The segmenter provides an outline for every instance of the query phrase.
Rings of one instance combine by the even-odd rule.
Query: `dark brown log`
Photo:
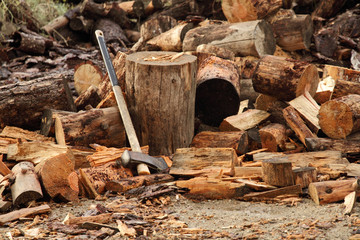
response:
[[[352,94],[360,95],[360,82],[355,82],[342,80],[338,79],[340,80],[337,80],[331,96],[332,99],[334,99],[338,98]]]
[[[321,0],[312,14],[313,19],[315,17],[328,18],[332,17],[338,13],[344,5],[346,2],[346,0]]]
[[[304,167],[302,168],[297,168],[293,170],[294,176],[294,183],[301,186],[301,188],[307,188],[311,182],[317,182],[317,172],[315,167]]]
[[[353,140],[339,139],[319,138],[307,138],[305,139],[307,148],[309,151],[318,151],[331,150],[340,151],[343,153],[359,153],[360,151],[360,140]]]
[[[337,40],[337,33],[333,32],[335,31],[331,29],[320,29],[320,30],[315,33],[314,32],[314,36],[315,46],[317,51],[324,56],[329,58],[333,57],[338,45]]]
[[[270,185],[281,187],[289,186],[294,185],[294,181],[291,162],[286,160],[280,159],[270,159],[262,161],[263,178],[264,182]]]
[[[202,44],[211,44],[228,49],[234,52],[236,56],[247,56],[249,55],[258,57],[268,54],[273,54],[275,50],[275,39],[270,25],[266,21],[261,20],[229,24],[212,24],[202,27],[198,27],[191,30],[186,34],[183,43],[183,51],[195,51],[197,47]]]
[[[238,131],[240,130],[245,131],[255,127],[266,120],[268,118],[269,118],[270,114],[264,111],[255,109],[250,109],[242,113],[225,118],[220,125],[219,128],[222,131]]]
[[[130,42],[135,43],[138,41],[139,41],[139,40],[141,36],[139,31],[132,30],[126,29],[124,30],[125,34]]]
[[[318,72],[315,66],[309,63],[286,58],[273,56],[269,55],[261,58],[253,75],[253,86],[255,91],[275,97],[280,100],[289,101],[301,95],[307,90],[313,97],[318,87],[319,79]]]
[[[15,177],[15,181],[11,187],[11,191],[13,203],[16,206],[22,205],[38,199],[43,197],[41,186],[35,171],[33,163],[25,161],[19,163],[12,168],[12,171]]]
[[[58,155],[43,161],[36,165],[35,171],[38,175],[47,194],[52,198],[56,200],[77,202],[78,200],[79,189],[76,189],[78,179],[73,177],[72,173],[74,172],[74,164],[68,156],[67,154],[60,154]]]
[[[176,19],[177,20],[183,20],[190,15],[201,15],[201,12],[199,12],[198,3],[198,1],[192,0],[186,0],[184,1],[174,1],[171,5],[171,6],[164,8],[159,14],[159,15],[163,15],[170,16]]]
[[[245,131],[227,132],[214,132],[204,131],[197,134],[190,145],[190,147],[201,148],[209,147],[220,148],[231,148],[235,149],[238,154],[245,154],[248,150],[248,136]]]
[[[252,20],[263,19],[268,16],[275,13],[277,11],[283,6],[283,0],[222,0],[222,8],[223,12],[227,19],[230,23],[252,21]]]
[[[309,188],[309,193],[311,197],[316,204],[321,205],[329,203],[332,203],[344,200],[345,196],[354,191],[355,189],[353,184],[358,180],[354,179],[349,179],[347,180],[327,181],[310,183]],[[360,196],[360,193],[357,193],[357,196]]]
[[[69,27],[74,31],[79,31],[88,34],[90,34],[93,28],[94,20],[85,18],[86,17],[81,16],[77,16],[77,17],[71,19],[69,23]]]
[[[20,127],[26,129],[38,129],[40,125],[41,117],[43,110],[50,108],[62,110],[70,110],[73,103],[69,104],[67,100],[67,93],[68,86],[59,75],[54,76],[50,75],[42,78],[29,81],[22,81],[18,83],[6,85],[0,87],[0,109],[1,113],[0,120],[1,129],[8,125]],[[14,116],[22,116],[18,117],[14,118]]]
[[[129,111],[131,115],[135,129],[141,145],[149,145],[150,149],[149,151],[150,155],[172,154],[178,147],[186,147],[190,143],[194,133],[195,93],[195,85],[196,57],[188,55],[183,55],[171,61],[175,54],[174,52],[140,52],[129,55],[126,60],[126,95]]]
[[[15,32],[12,37],[13,38],[13,42],[11,44],[12,47],[14,47],[19,50],[27,53],[43,55],[44,54],[47,47],[51,46],[52,42],[50,40],[46,41],[44,37],[32,34],[30,34],[22,32]]]
[[[284,117],[287,122],[289,126],[295,133],[301,142],[306,146],[305,138],[314,138],[317,136],[309,129],[301,118],[299,114],[292,106],[287,106],[283,111]]]
[[[276,123],[271,123],[260,129],[259,132],[261,140],[262,148],[266,148],[269,150],[267,151],[275,152],[286,149],[285,148],[285,143],[287,139],[286,132],[286,128],[284,125]]]
[[[288,51],[292,51],[310,48],[311,40],[313,32],[313,25],[312,20],[310,15],[297,15],[291,10],[282,10],[277,13],[276,16],[271,19],[270,23],[274,32],[277,44],[283,49]]]
[[[203,123],[212,126],[219,126],[223,119],[229,116],[234,115],[238,112],[239,106],[239,97],[241,92],[238,72],[234,63],[214,56],[211,56],[200,63],[197,73],[196,80],[196,87],[195,114]]]
[[[92,0],[84,0],[80,6],[80,14],[86,17],[95,19],[98,18],[104,17],[109,13],[112,8],[112,4],[106,4],[108,3],[102,4],[98,4],[96,3]]]
[[[328,136],[335,139],[345,138],[352,133],[356,132],[360,130],[360,95],[356,95],[352,94],[339,98],[331,100],[321,105],[319,112],[319,124],[323,132]]]
[[[80,7],[79,6],[72,8],[69,10],[63,15],[56,18],[41,28],[44,30],[50,35],[50,34],[59,29],[66,26],[69,22],[69,20],[76,17],[80,12]]]
[[[55,115],[55,135],[57,143],[63,145],[84,146],[86,147],[94,143],[110,147],[124,147],[126,144],[126,133],[117,107],[109,107],[111,108],[93,109],[76,113],[70,113],[66,115]]]
[[[101,19],[96,20],[94,24],[94,29],[100,30],[103,32],[105,41],[108,43],[112,42],[116,42],[120,44],[120,46],[127,47],[124,45],[129,44],[129,41],[126,36],[122,28],[115,22],[109,19],[103,18],[99,18]],[[95,34],[92,34],[92,39],[94,43],[98,43],[97,42]]]
[[[173,17],[164,15],[160,15],[160,16],[148,20],[141,25],[140,30],[141,37],[142,37],[144,41],[146,41],[155,37],[171,29],[177,25],[177,22]]]
[[[26,217],[30,215],[34,215],[39,214],[46,213],[51,211],[51,209],[46,203],[45,205],[41,205],[36,207],[26,208],[24,208],[1,215],[0,216],[0,224],[3,225],[4,223],[19,219],[20,218]]]

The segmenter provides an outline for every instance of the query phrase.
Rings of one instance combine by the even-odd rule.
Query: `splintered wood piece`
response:
[[[347,180],[327,181],[310,183],[308,188],[309,192],[310,195],[314,202],[319,205],[341,201],[350,193],[354,191],[354,183],[358,180],[354,179],[351,179]],[[360,196],[360,192],[357,192],[356,196]]]
[[[120,233],[122,237],[123,236],[135,237],[136,236],[136,232],[135,228],[131,227],[128,227],[125,222],[124,224],[121,220],[116,220],[117,225]]]
[[[268,55],[261,58],[253,74],[253,86],[255,90],[260,93],[272,96],[280,100],[289,101],[301,95],[307,90],[311,96],[314,96],[318,86],[319,81],[318,70],[314,65],[304,62],[288,58],[287,58]]]
[[[109,223],[112,219],[112,217],[113,213],[107,213],[99,214],[94,216],[90,216],[76,217],[73,215],[74,214],[68,213],[62,222],[63,224],[70,225],[80,225],[86,222],[105,223]]]
[[[331,138],[338,139],[345,139],[349,135],[360,130],[360,95],[351,94],[343,97],[331,100],[321,105],[319,112],[319,124],[322,130],[325,134]]]
[[[28,208],[24,208],[17,210],[1,215],[0,216],[0,225],[2,225],[7,222],[13,221],[23,217],[27,217],[27,216],[39,214],[46,213],[51,211],[51,209],[47,204],[39,206]]]
[[[283,5],[283,0],[224,0],[221,1],[222,5],[222,10],[226,18],[230,23],[251,21],[253,20],[262,19],[274,13],[280,9]]]
[[[92,183],[87,175],[83,170],[81,167],[79,170],[79,180],[83,187],[84,187],[88,197],[92,199],[96,199],[99,195],[97,191],[95,189]]]
[[[270,117],[270,114],[265,111],[254,109],[250,109],[242,113],[225,118],[220,125],[219,128],[222,131],[243,131],[248,130],[255,127]]]
[[[245,179],[257,179],[262,178],[262,168],[260,167],[235,167],[235,171],[233,175],[233,177]]]
[[[110,147],[124,147],[126,144],[126,133],[117,107],[109,107],[111,108],[96,109],[92,109],[75,113],[70,113],[66,115],[55,115],[55,133],[57,144],[64,145],[83,146],[87,147],[91,144],[95,143]]]
[[[10,138],[8,138],[0,137],[0,153],[3,154],[7,154],[8,152],[8,147],[9,145],[18,143],[18,139]]]
[[[245,154],[248,150],[248,136],[246,132],[242,131],[216,132],[204,131],[199,133],[194,137],[190,147],[201,148],[206,148],[204,147],[213,148],[231,148],[235,149],[238,154]]]
[[[275,198],[281,195],[298,195],[302,193],[302,190],[300,185],[292,185],[294,186],[289,186],[276,189],[262,192],[257,192],[249,193],[240,198],[239,199],[247,201],[252,200],[266,200],[270,198]]]
[[[169,155],[175,152],[176,148],[186,147],[190,144],[194,133],[195,102],[196,84],[195,80],[196,70],[196,57],[191,55],[184,54],[172,62],[160,58],[165,55],[169,55],[170,59],[178,53],[172,52],[140,52],[129,55],[126,59],[126,96],[127,104],[137,135],[139,139],[140,145],[149,145],[149,155]],[[147,58],[152,59],[160,59],[156,61],[146,61]]]
[[[0,174],[4,176],[5,176],[9,174],[13,172],[6,166],[6,165],[3,161],[3,154],[0,154]]]
[[[11,187],[11,191],[13,203],[16,206],[30,202],[38,199],[43,197],[41,186],[35,171],[33,163],[24,161],[15,165],[12,169],[12,171],[15,177],[15,181]]]
[[[101,100],[98,93],[98,87],[97,87],[93,85],[90,86],[76,98],[75,102],[76,108],[79,112],[79,110],[83,110],[87,107],[90,106],[94,108],[101,102]]]
[[[176,185],[181,188],[186,188],[190,190],[188,193],[194,197],[199,197],[207,199],[230,199],[236,197],[240,197],[249,192],[249,188],[243,183],[235,183],[226,181],[222,181],[219,179],[197,177],[189,180],[177,181]]]
[[[345,208],[344,211],[344,215],[349,215],[353,211],[353,207],[354,209],[356,203],[357,197],[356,191],[354,191],[345,196],[344,200],[344,204]]]
[[[262,161],[263,178],[264,182],[270,185],[281,187],[294,185],[294,181],[292,169],[292,164],[290,161],[282,159],[270,159]]]
[[[35,167],[35,171],[39,176],[45,191],[46,191],[51,198],[62,201],[70,201],[77,202],[78,198],[79,188],[76,189],[77,183],[73,183],[69,181],[78,181],[78,178],[69,178],[69,176],[74,170],[74,163],[70,159],[66,153],[62,153],[42,161]]]
[[[317,134],[320,129],[319,121],[318,116],[320,107],[314,99],[306,92],[302,95],[301,95],[289,102],[290,106],[294,107],[300,114],[311,130],[316,134]]]
[[[197,47],[202,44],[210,44],[225,48],[234,52],[236,56],[254,56],[258,57],[275,53],[275,39],[270,25],[265,20],[257,20],[255,21],[251,21],[238,23],[220,24],[210,24],[206,26],[195,28],[187,32],[183,41],[183,51],[195,51]],[[200,39],[199,36],[203,36]]]
[[[254,190],[259,191],[265,191],[270,190],[277,189],[277,187],[270,185],[269,185],[262,183],[257,183],[259,182],[243,179],[235,179],[234,182],[239,183],[243,183],[248,187]]]
[[[118,192],[125,192],[131,189],[139,187],[144,185],[146,186],[154,184],[159,184],[161,183],[173,181],[174,179],[171,175],[167,174],[152,174],[150,175],[145,175],[126,178],[118,179],[120,180],[107,181],[105,187],[107,191]]]
[[[178,148],[175,153],[173,157],[173,164],[170,170],[171,175],[173,171],[182,170],[202,170],[207,168],[218,167],[229,168],[234,169],[237,158],[237,155],[234,149],[230,148]]]
[[[285,143],[287,138],[286,133],[286,128],[284,125],[277,123],[271,123],[260,129],[259,132],[261,140],[262,148],[266,148],[271,152],[276,152],[280,149],[284,150],[285,148]]]
[[[289,106],[284,109],[283,110],[283,115],[285,119],[290,127],[295,133],[296,135],[302,143],[306,146],[305,138],[316,138],[316,135],[306,126],[305,122],[301,119],[300,115],[296,110],[296,109],[291,106]]]
[[[300,185],[302,189],[303,188],[307,188],[310,183],[318,181],[317,180],[317,172],[315,167],[301,167],[303,168],[299,168],[293,169],[294,179],[296,181],[294,181],[296,185]]]
[[[45,142],[47,141],[54,142],[54,138],[50,137],[46,137],[33,131],[25,130],[17,127],[7,126],[2,130],[1,134],[0,132],[0,137],[6,138],[23,139],[31,141],[40,141]]]

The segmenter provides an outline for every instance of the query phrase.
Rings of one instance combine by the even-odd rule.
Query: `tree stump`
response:
[[[331,100],[321,105],[319,112],[319,124],[322,130],[328,137],[336,139],[344,139],[349,135],[360,130],[360,95],[351,94],[343,97]]]
[[[263,179],[265,183],[275,186],[281,187],[294,185],[294,181],[292,167],[292,163],[289,161],[281,159],[270,159],[262,161]]]
[[[126,96],[130,114],[141,145],[149,145],[149,151],[150,155],[171,154],[179,147],[187,147],[191,142],[194,132],[195,96],[196,85],[195,81],[196,67],[196,57],[189,55],[182,55],[176,59],[170,60],[178,53],[170,52],[139,52],[128,56],[126,62]]]
[[[314,96],[318,86],[319,79],[318,72],[315,66],[309,63],[286,58],[268,55],[260,59],[260,60],[253,74],[253,88],[258,92],[275,97],[280,100],[289,101],[301,95],[307,90],[311,96]]]

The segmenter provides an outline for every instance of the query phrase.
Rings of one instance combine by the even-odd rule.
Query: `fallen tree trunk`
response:
[[[306,138],[305,140],[308,151],[319,151],[330,150],[339,151],[343,153],[359,153],[360,151],[360,140],[352,140],[340,139],[320,138]]]

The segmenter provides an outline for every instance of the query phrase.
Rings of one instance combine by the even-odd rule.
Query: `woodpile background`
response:
[[[269,0],[240,0],[206,1],[198,0],[106,1],[84,0],[46,26],[36,27],[29,20],[14,33],[2,38],[0,77],[0,152],[3,159],[0,163],[2,203],[1,210],[5,212],[26,206],[32,201],[42,199],[77,202],[80,196],[99,199],[106,192],[122,192],[164,182],[173,182],[155,193],[145,192],[141,199],[151,199],[175,191],[186,192],[187,196],[198,199],[216,199],[233,198],[246,201],[301,201],[301,197],[311,197],[317,205],[346,200],[348,214],[359,194],[358,189],[360,142],[360,5],[350,0],[287,1]],[[103,30],[118,79],[128,105],[141,144],[147,153],[164,158],[170,171],[137,177],[133,169],[121,167],[119,159],[123,151],[128,148],[125,131],[94,34],[95,29]],[[0,217],[0,222],[12,221],[24,215],[13,211]],[[112,222],[108,215],[102,215],[103,223]],[[33,211],[39,213],[49,209],[40,206]],[[86,221],[69,217],[68,221]]]

